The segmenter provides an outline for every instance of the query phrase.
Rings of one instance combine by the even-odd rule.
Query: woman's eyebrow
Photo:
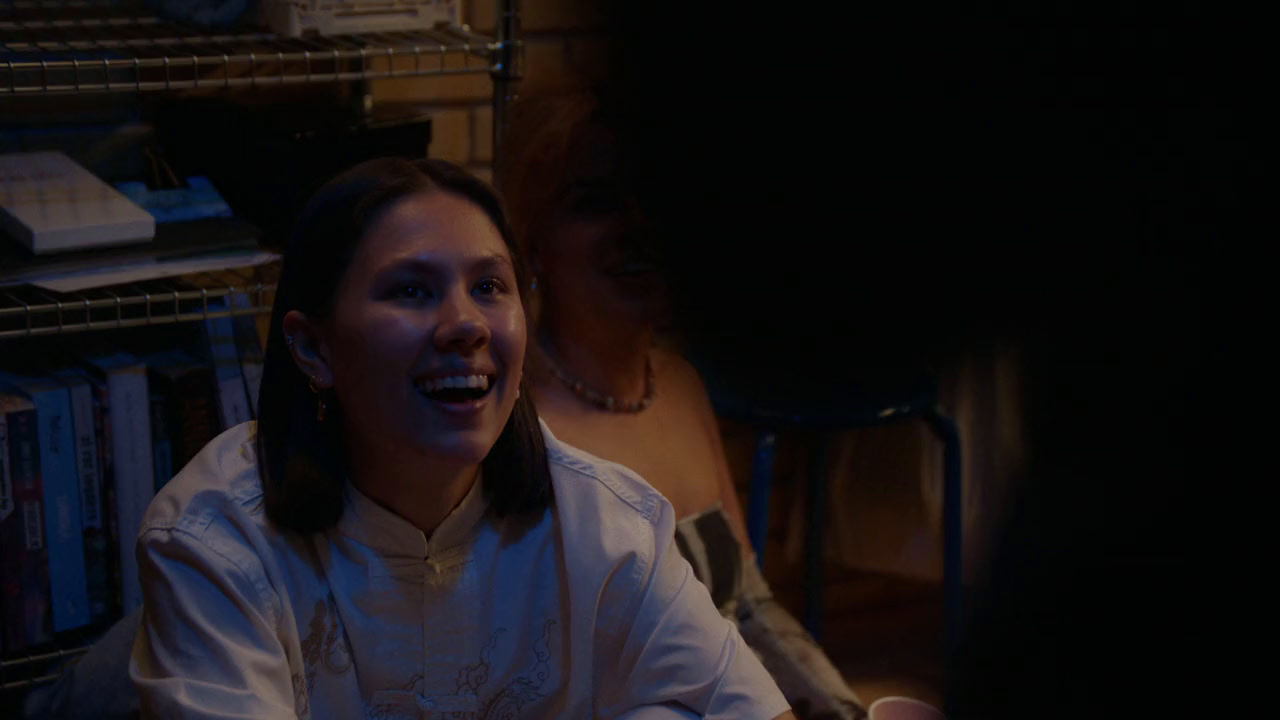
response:
[[[442,272],[448,263],[442,262],[429,257],[414,256],[397,259],[391,262],[384,268],[383,272],[408,271],[430,273]],[[464,261],[465,267],[474,270],[483,270],[496,269],[500,267],[513,268],[513,263],[509,258],[501,254],[495,253],[488,255],[483,255],[468,259]]]
[[[471,263],[471,269],[479,271],[496,271],[501,269],[514,270],[513,264],[509,258],[500,254],[494,254],[478,258]]]

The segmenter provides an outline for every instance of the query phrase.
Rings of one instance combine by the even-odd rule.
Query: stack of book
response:
[[[142,603],[134,545],[141,518],[156,491],[220,431],[253,418],[263,353],[252,315],[205,320],[200,342],[136,353],[121,351],[67,359],[66,366],[38,371],[0,366],[0,615],[3,619],[2,649],[6,658],[34,652],[66,630],[103,627]],[[246,306],[247,297],[227,297],[226,305]]]

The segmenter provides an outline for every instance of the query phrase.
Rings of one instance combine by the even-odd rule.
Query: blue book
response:
[[[43,487],[46,540],[48,551],[53,631],[59,632],[84,626],[90,623],[88,588],[85,569],[79,479],[76,457],[76,442],[70,392],[66,386],[51,378],[30,378],[8,375],[9,384],[29,397],[36,409],[39,464]]]
[[[208,179],[202,176],[187,177],[187,187],[151,190],[141,181],[116,182],[115,187],[131,200],[153,215],[157,223],[167,223],[209,218],[228,218],[232,216],[232,210]]]
[[[110,576],[110,559],[103,500],[103,474],[99,463],[98,422],[95,417],[94,391],[85,375],[74,370],[63,370],[53,375],[70,391],[81,506],[82,531],[91,623],[98,624],[107,619],[112,602],[112,586]]]

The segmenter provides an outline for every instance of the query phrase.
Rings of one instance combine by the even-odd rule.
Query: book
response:
[[[208,218],[232,218],[232,210],[208,179],[202,176],[193,176],[186,179],[186,187],[151,189],[142,181],[117,182],[114,186],[130,199],[151,214],[158,224],[177,223]]]
[[[87,366],[98,382],[104,384],[107,390],[116,517],[117,552],[113,553],[118,563],[120,590],[120,612],[127,614],[141,605],[142,598],[134,546],[143,516],[154,494],[154,483],[149,396],[146,366],[131,354],[120,352],[86,359]]]
[[[149,408],[152,432],[152,455],[154,490],[157,492],[174,475],[173,451],[169,436],[168,407],[168,399],[165,393],[157,390],[155,379],[148,367]]]
[[[236,335],[231,317],[210,317],[205,320],[205,347],[216,377],[218,404],[221,420],[220,430],[229,428],[251,419],[250,405],[241,369]],[[229,299],[223,295],[208,299],[209,311],[222,311],[230,309]]]
[[[133,271],[149,271],[148,277],[171,276],[202,260],[224,259],[232,263],[238,258],[252,258],[256,253],[261,230],[238,217],[219,217],[157,224],[154,240],[146,244],[62,252],[56,254],[35,256],[16,241],[0,233],[0,286],[65,281],[69,279],[82,279],[86,282],[102,276],[105,285],[112,278]]]
[[[201,449],[222,430],[214,392],[215,382],[212,369],[182,349],[171,349],[139,356],[147,366],[153,436],[155,489],[157,490],[192,459]]]
[[[4,635],[6,652],[13,652],[51,640],[49,577],[44,527],[44,519],[35,405],[24,395],[0,390],[0,412],[6,420],[8,472],[13,500],[13,510],[0,528],[0,542],[5,548],[0,554],[3,588]]]
[[[6,532],[8,520],[13,514],[14,507],[12,486],[8,466],[7,414],[0,410],[0,622],[5,622],[4,608],[5,602],[4,581],[8,574],[8,563],[11,554]],[[7,640],[4,632],[0,632],[0,656],[4,653]]]
[[[90,371],[82,368],[78,372],[89,382],[93,404],[93,418],[98,470],[100,479],[103,527],[105,538],[108,584],[108,599],[107,616],[113,618],[121,615],[121,573],[118,550],[121,546],[118,524],[117,497],[115,488],[112,431],[110,419],[109,390],[107,384]]]
[[[256,316],[251,315],[239,315],[232,318],[242,376],[244,381],[251,417],[258,418],[258,398],[263,372],[265,355],[258,329]],[[253,305],[247,292],[236,292],[231,295],[232,308],[248,308]]]
[[[79,473],[77,469],[71,398],[68,388],[51,377],[29,377],[0,373],[0,381],[25,394],[33,403],[36,411],[39,470],[43,493],[44,524],[51,598],[52,630],[57,633],[89,624],[89,605],[81,524]]]
[[[86,377],[74,370],[64,370],[55,373],[55,377],[67,387],[70,393],[80,494],[82,539],[91,624],[99,624],[107,619],[112,605],[111,570],[103,510],[102,473],[99,463],[99,452],[95,411],[94,391]]]
[[[41,254],[146,241],[155,235],[155,222],[153,216],[60,151],[0,154],[0,230],[13,237],[35,254]]]

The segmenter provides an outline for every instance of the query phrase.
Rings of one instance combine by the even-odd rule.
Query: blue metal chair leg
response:
[[[954,420],[933,407],[926,416],[931,428],[944,445],[943,534],[944,641],[948,650],[953,649],[959,636],[961,611],[963,521],[961,445],[957,426]]]
[[[768,429],[759,433],[753,458],[751,473],[747,519],[749,540],[755,553],[758,566],[763,572],[765,559],[765,550],[768,530],[771,489],[773,476],[776,445],[776,434]]]

